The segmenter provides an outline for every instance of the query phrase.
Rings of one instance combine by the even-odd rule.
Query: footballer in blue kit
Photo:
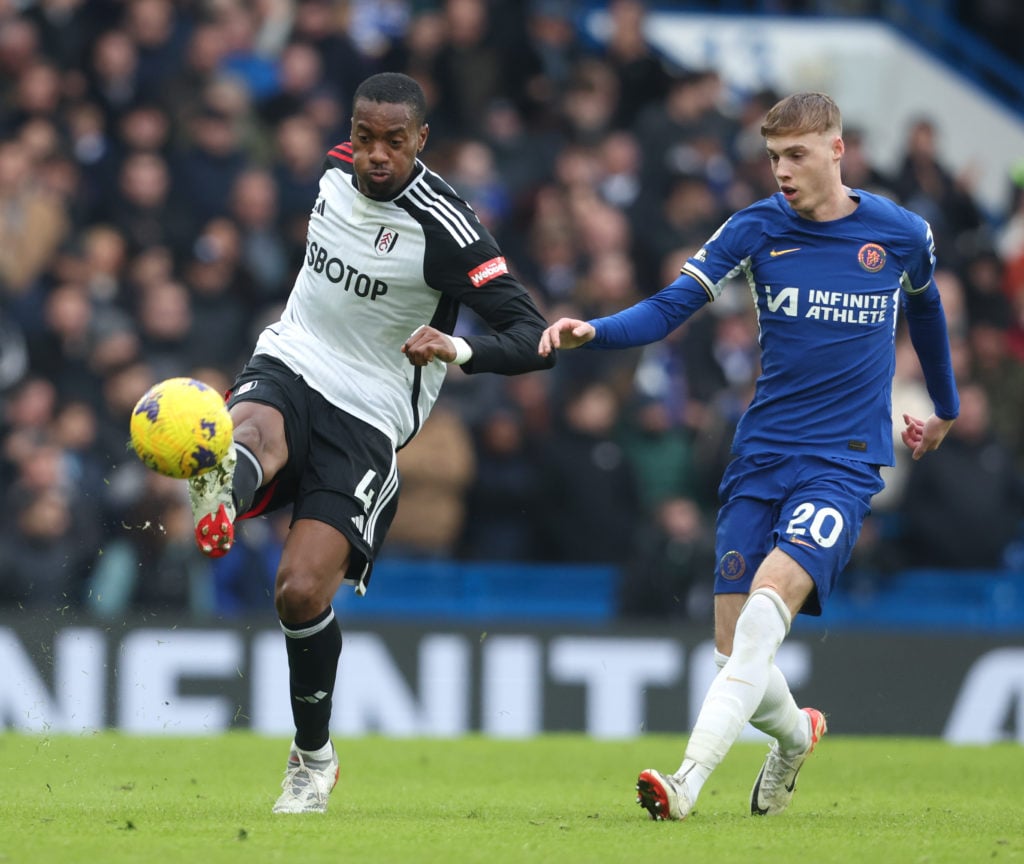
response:
[[[843,185],[840,168],[844,148],[840,110],[825,93],[801,93],[783,99],[768,112],[761,130],[779,192],[732,215],[683,267],[679,278],[658,293],[614,315],[589,321],[563,317],[545,330],[538,349],[543,356],[558,348],[626,348],[660,340],[719,295],[737,276],[745,277],[755,302],[762,367],[753,398],[738,425],[732,446],[733,458],[722,477],[716,532],[715,617],[716,659],[720,669],[705,698],[678,770],[670,775],[648,768],[637,778],[637,801],[656,819],[685,820],[710,772],[719,764],[748,721],[775,740],[750,793],[752,815],[777,815],[790,804],[798,771],[826,730],[825,714],[815,708],[799,708],[773,658],[796,613],[819,614],[849,558],[874,495],[883,488],[879,467],[893,464],[892,397],[897,322],[903,315],[935,409],[926,420],[905,415],[902,439],[917,459],[939,446],[959,411],[943,307],[934,281],[935,249],[928,222],[888,199]]]

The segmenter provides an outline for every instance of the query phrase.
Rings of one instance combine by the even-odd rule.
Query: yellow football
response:
[[[222,396],[213,388],[197,379],[178,377],[162,381],[152,386],[140,399],[133,410],[130,422],[130,439],[132,447],[146,466],[165,476],[182,479],[199,475],[213,468],[227,453],[232,443],[233,424]]]

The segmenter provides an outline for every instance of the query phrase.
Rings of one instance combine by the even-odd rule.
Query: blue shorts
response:
[[[722,504],[717,520],[715,594],[748,593],[758,567],[771,550],[778,546],[808,571],[816,586],[800,612],[818,616],[851,555],[873,496],[885,487],[878,467],[867,463],[799,454],[738,456],[727,467],[718,491]]]

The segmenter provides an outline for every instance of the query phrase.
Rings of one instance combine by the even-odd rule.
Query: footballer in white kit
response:
[[[338,776],[338,760],[328,732],[342,637],[331,601],[344,581],[365,593],[374,560],[396,511],[399,485],[395,453],[417,434],[437,399],[450,362],[470,373],[518,374],[552,367],[553,357],[539,357],[535,348],[546,323],[526,290],[511,273],[501,250],[468,204],[418,158],[428,136],[423,90],[411,77],[384,72],[364,80],[354,96],[351,140],[329,150],[309,221],[306,254],[281,318],[260,334],[253,355],[233,384],[228,403],[234,425],[234,447],[216,469],[189,481],[198,546],[205,554],[218,558],[232,548],[235,520],[291,504],[292,516],[276,578],[275,601],[288,652],[290,699],[296,731],[275,813],[323,812]],[[472,309],[492,331],[463,338],[452,335],[461,304]]]

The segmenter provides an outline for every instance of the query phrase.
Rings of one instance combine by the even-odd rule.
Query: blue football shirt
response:
[[[849,216],[820,223],[799,216],[778,192],[734,214],[683,267],[683,277],[658,294],[621,313],[591,322],[597,331],[593,347],[622,347],[660,338],[708,300],[717,298],[733,277],[744,274],[752,292],[757,314],[763,366],[752,402],[739,423],[732,449],[738,455],[761,452],[800,453],[893,465],[891,386],[895,363],[895,336],[898,311],[916,295],[928,295],[927,340],[934,349],[921,358],[934,400],[946,406],[939,416],[955,416],[958,408],[948,356],[944,316],[933,279],[935,260],[931,230],[924,219],[883,197],[855,189],[859,205]]]

